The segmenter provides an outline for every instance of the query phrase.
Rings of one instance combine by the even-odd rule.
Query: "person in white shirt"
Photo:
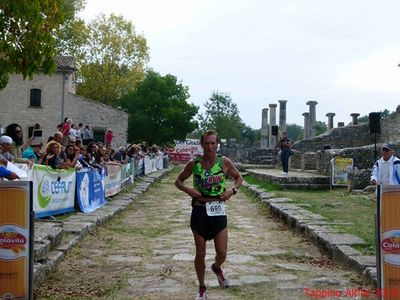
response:
[[[374,164],[370,180],[371,185],[400,185],[400,159],[394,156],[393,144],[383,144],[381,147],[381,153],[382,157],[378,160]]]

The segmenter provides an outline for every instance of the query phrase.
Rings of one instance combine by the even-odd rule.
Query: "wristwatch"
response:
[[[232,189],[233,195],[236,195],[237,191],[238,191],[236,187],[233,187]]]

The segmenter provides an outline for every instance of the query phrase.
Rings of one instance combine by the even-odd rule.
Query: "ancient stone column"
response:
[[[358,113],[353,113],[349,115],[352,117],[352,125],[357,125],[358,123],[358,118],[360,114]]]
[[[309,137],[309,114],[308,112],[304,112],[302,115],[304,116],[304,124],[303,135],[303,139],[308,139]]]
[[[287,100],[278,100],[279,104],[279,134],[286,131],[286,104]]]
[[[338,127],[344,127],[345,126],[344,122],[338,122]]]
[[[333,119],[335,115],[335,113],[329,112],[331,113],[327,113],[326,116],[327,118],[328,116],[328,129],[327,129],[328,131],[332,129],[333,127],[334,122]]]
[[[272,126],[275,126],[276,124],[276,110],[277,104],[269,104],[270,112],[270,116],[269,135],[269,148],[275,148],[276,146],[276,141],[277,137],[272,135]]]
[[[309,105],[309,127],[309,137],[311,138],[315,137],[316,133],[315,125],[316,119],[316,105],[319,103],[316,101],[309,101],[305,104]]]
[[[268,132],[269,128],[268,123],[268,113],[269,109],[267,108],[263,108],[262,111],[262,118],[261,131],[260,148],[263,149],[267,149],[269,144],[268,137]]]

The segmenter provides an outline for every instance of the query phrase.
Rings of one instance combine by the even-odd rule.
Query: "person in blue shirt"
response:
[[[0,178],[5,178],[9,180],[19,179],[18,175],[2,166],[0,166]]]

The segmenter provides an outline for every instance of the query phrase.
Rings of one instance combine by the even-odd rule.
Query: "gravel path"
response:
[[[35,291],[36,299],[194,299],[197,289],[197,281],[193,264],[193,259],[195,250],[189,222],[191,208],[188,196],[176,189],[173,183],[177,175],[176,169],[158,183],[156,183],[122,213],[87,237],[68,254],[55,273],[48,277]],[[358,276],[352,271],[344,269],[322,255],[317,248],[302,237],[294,234],[278,221],[270,216],[264,205],[242,190],[228,202],[228,221],[229,235],[228,256],[224,266],[231,279],[231,287],[224,289],[220,288],[214,275],[209,269],[215,254],[212,241],[208,243],[206,263],[207,267],[206,276],[208,299],[314,299],[323,293],[331,296],[324,299],[354,299],[356,295],[368,294],[357,289],[363,288]]]

